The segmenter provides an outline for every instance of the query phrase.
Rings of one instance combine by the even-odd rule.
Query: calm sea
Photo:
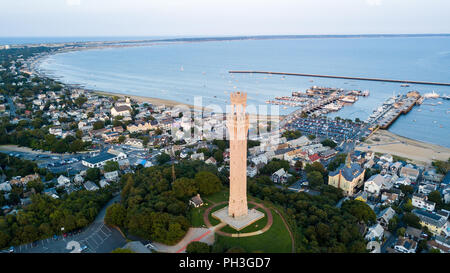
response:
[[[112,92],[168,99],[193,104],[195,96],[202,96],[203,105],[217,105],[223,108],[229,101],[229,93],[236,90],[248,92],[248,104],[257,106],[261,105],[266,106],[265,101],[278,96],[290,95],[292,91],[303,91],[313,85],[349,89],[370,90],[370,97],[360,98],[356,103],[330,115],[343,117],[365,119],[390,96],[414,90],[424,93],[434,91],[440,94],[450,94],[450,87],[415,85],[406,88],[394,83],[372,82],[365,81],[279,76],[229,74],[228,70],[260,70],[284,72],[321,74],[423,81],[450,82],[450,37],[425,37],[423,38],[349,38],[256,40],[185,43],[128,48],[80,51],[53,55],[43,61],[39,68],[67,83],[79,83],[89,88]],[[415,108],[407,115],[400,118],[389,130],[402,136],[450,147],[450,122],[449,124],[450,102],[442,99],[426,100],[424,105]],[[287,114],[296,108],[280,109],[280,113]]]

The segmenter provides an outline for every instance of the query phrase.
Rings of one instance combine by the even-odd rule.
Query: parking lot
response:
[[[86,247],[82,252],[89,253],[109,253],[116,248],[123,247],[126,243],[126,241],[119,231],[113,228],[106,226],[103,221],[106,210],[107,207],[120,199],[120,194],[114,198],[105,206],[91,225],[77,233],[68,234],[67,237],[59,236],[56,238],[50,238],[19,246],[14,247],[14,253],[62,253],[79,252],[80,247]]]

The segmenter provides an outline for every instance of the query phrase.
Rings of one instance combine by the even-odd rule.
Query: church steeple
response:
[[[345,163],[347,167],[347,168],[351,168],[351,160],[350,153],[348,153],[346,159]]]

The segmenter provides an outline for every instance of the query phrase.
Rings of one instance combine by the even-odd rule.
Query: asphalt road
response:
[[[97,216],[93,223],[86,228],[80,233],[63,238],[61,235],[58,239],[49,238],[32,243],[15,247],[15,253],[63,253],[78,252],[79,248],[84,246],[87,248],[82,252],[91,253],[108,253],[117,248],[122,247],[126,244],[126,240],[123,237],[120,232],[113,228],[109,227],[104,224],[104,217],[106,212],[106,208],[115,202],[120,200],[120,194],[109,201]]]
[[[386,249],[396,242],[396,236],[395,236],[391,234],[390,234],[386,241],[385,242],[381,247],[381,253],[386,253]]]

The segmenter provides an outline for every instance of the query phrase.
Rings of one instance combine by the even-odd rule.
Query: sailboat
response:
[[[183,66],[181,66],[180,69],[181,72],[185,71],[184,70]]]

